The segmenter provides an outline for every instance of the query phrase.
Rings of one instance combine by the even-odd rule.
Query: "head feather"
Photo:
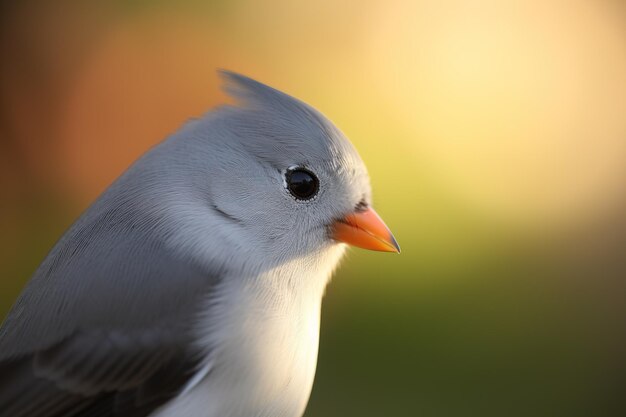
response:
[[[325,116],[305,102],[246,76],[226,70],[217,71],[224,81],[223,89],[240,104],[230,120],[236,128],[237,136],[242,136],[246,147],[262,160],[290,159],[304,162],[317,159],[326,161],[332,165],[341,165],[346,157],[357,156],[355,151],[342,133]],[[276,165],[283,166],[286,161],[274,161]]]
[[[223,90],[229,95],[242,104],[254,107],[259,106],[285,110],[298,106],[303,106],[308,107],[305,103],[280,91],[246,76],[231,71],[220,69],[218,73],[224,81]]]

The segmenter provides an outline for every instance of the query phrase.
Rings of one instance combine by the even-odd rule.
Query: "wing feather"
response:
[[[114,203],[96,204],[62,238],[39,268],[0,329],[0,417],[86,417],[113,416],[144,417],[178,393],[195,371],[204,352],[194,351],[191,327],[201,305],[219,280],[219,274],[209,271],[171,253],[153,227],[160,219],[131,212],[136,208],[128,201],[117,199]]]

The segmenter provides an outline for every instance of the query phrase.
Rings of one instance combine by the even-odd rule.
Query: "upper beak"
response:
[[[400,253],[400,248],[394,237],[383,221],[371,207],[364,211],[360,211],[352,213],[341,219],[334,222],[332,230],[332,235],[335,240],[366,249],[379,251]]]

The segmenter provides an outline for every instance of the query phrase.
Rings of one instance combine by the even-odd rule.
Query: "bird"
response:
[[[311,394],[317,361],[321,304],[327,284],[348,246],[387,252],[401,251],[391,232],[373,208],[369,176],[361,157],[343,133],[319,111],[294,97],[238,73],[220,70],[224,89],[232,100],[185,124],[134,162],[67,230],[39,266],[0,327],[0,417],[301,417]]]

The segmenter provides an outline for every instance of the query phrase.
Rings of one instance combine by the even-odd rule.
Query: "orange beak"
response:
[[[334,223],[332,235],[335,240],[366,249],[379,251],[400,253],[400,248],[392,234],[383,221],[373,209],[369,208],[367,210],[352,213]]]

